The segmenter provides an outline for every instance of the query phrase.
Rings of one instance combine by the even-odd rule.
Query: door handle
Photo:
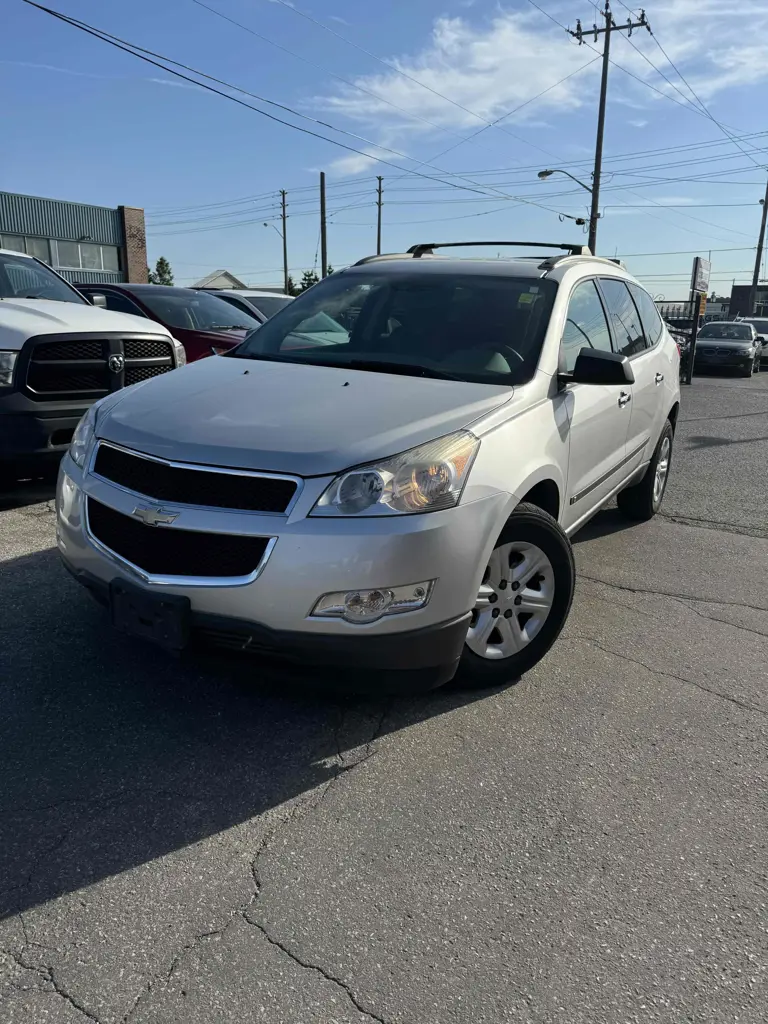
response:
[[[627,405],[631,400],[631,396],[629,393],[622,391],[619,396],[618,401],[619,407],[623,407]]]
[[[657,372],[655,375],[655,381],[656,385],[657,385],[661,384],[664,380],[664,374]]]

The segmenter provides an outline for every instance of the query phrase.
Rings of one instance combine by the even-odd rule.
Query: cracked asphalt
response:
[[[768,374],[750,380],[698,378],[685,390],[671,480],[661,517],[630,527],[609,508],[580,533],[575,547],[579,576],[573,611],[564,635],[546,659],[514,687],[472,694],[451,689],[412,699],[354,700],[329,696],[311,669],[299,676],[255,662],[206,658],[178,661],[111,632],[102,611],[60,570],[54,550],[54,524],[48,485],[18,484],[0,493],[0,1024],[199,1024],[253,1021],[268,1024],[496,1024],[628,1024],[634,1022],[750,1023],[768,1020],[768,759]]]

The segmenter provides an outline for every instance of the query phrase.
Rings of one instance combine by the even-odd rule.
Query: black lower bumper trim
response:
[[[353,636],[276,630],[251,621],[194,612],[191,612],[191,638],[221,649],[287,662],[298,666],[361,671],[378,674],[396,672],[413,680],[404,689],[429,688],[448,682],[454,675],[462,652],[471,615],[469,612],[453,620],[409,632]],[[65,567],[104,606],[110,606],[109,585],[86,571],[75,569],[62,558]],[[416,686],[417,675],[422,685]]]

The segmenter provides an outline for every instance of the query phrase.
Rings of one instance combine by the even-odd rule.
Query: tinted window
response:
[[[654,346],[661,336],[663,324],[655,303],[651,297],[645,290],[631,283],[629,287],[640,315],[646,338],[650,346]]]
[[[615,279],[601,279],[600,283],[607,305],[609,318],[611,323],[618,351],[630,357],[644,350],[646,343],[642,325],[636,308],[626,284],[622,281]]]
[[[334,274],[294,299],[235,350],[234,356],[345,366],[376,371],[452,378],[506,386],[531,380],[537,363],[557,287],[554,282],[534,278],[428,271],[402,271],[399,267],[388,272],[367,271]]]
[[[187,292],[159,285],[141,292],[142,301],[166,326],[194,330],[218,330],[232,328],[251,330],[260,327],[260,322],[254,317],[247,314],[216,296],[207,293],[203,291]]]
[[[146,317],[146,314],[132,300],[120,293],[107,291],[100,293],[105,295],[107,308],[110,310]],[[96,289],[88,294],[99,294],[98,289]]]
[[[592,348],[611,352],[611,340],[603,306],[594,282],[590,280],[583,282],[576,286],[570,297],[561,344],[561,355],[565,372],[571,372],[574,368],[577,357],[582,348]]]
[[[19,298],[29,298],[78,303],[84,303],[82,296],[44,266],[26,257],[0,254],[0,299]]]
[[[260,311],[265,317],[270,318],[281,309],[292,301],[291,297],[271,296],[267,297],[261,296],[252,296],[247,300]]]
[[[725,322],[721,323],[713,323],[705,325],[699,332],[698,338],[718,338],[732,340],[751,340],[753,337],[753,329],[751,324],[743,323],[732,323]]]

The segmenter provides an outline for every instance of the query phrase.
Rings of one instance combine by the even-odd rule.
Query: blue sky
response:
[[[537,169],[562,166],[588,182],[595,130],[600,63],[528,0],[503,5],[482,0],[392,0],[387,6],[340,0],[204,0],[208,6],[247,27],[233,25],[192,0],[133,0],[129,5],[92,0],[50,0],[60,11],[359,137],[355,138],[242,96],[278,116],[372,155],[360,156],[299,132],[188,84],[15,0],[5,0],[0,57],[0,86],[4,95],[2,189],[103,205],[130,204],[146,208],[150,261],[165,254],[182,284],[224,266],[251,283],[277,283],[281,277],[281,241],[267,222],[277,215],[277,189],[289,190],[289,261],[297,276],[315,263],[318,242],[317,181],[321,168],[328,173],[329,259],[339,267],[375,250],[375,175],[384,176],[384,251],[397,251],[419,240],[505,238],[582,240],[581,229],[557,214],[585,215],[587,195],[561,175],[539,182]],[[685,251],[678,256],[628,256],[627,264],[655,293],[672,299],[685,294],[692,253],[712,250],[714,285],[721,292],[750,275],[764,189],[768,123],[761,100],[768,75],[768,0],[749,0],[726,18],[716,0],[667,0],[647,10],[656,38],[636,30],[631,41],[614,35],[608,110],[599,251],[605,255]],[[535,0],[546,13],[565,26],[592,22],[590,0]],[[627,10],[615,3],[616,21],[627,20]]]

